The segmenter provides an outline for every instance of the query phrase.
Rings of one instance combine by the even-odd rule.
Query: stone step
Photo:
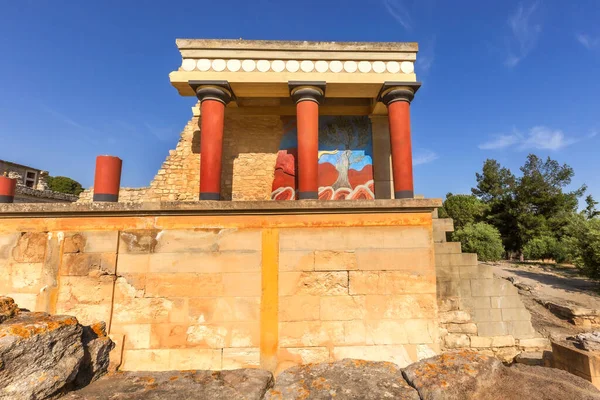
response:
[[[456,254],[461,253],[461,243],[459,242],[444,242],[440,243],[434,243],[435,251],[436,254]]]

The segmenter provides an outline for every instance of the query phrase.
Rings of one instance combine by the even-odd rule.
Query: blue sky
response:
[[[191,114],[192,98],[181,98],[168,82],[168,72],[178,68],[181,62],[174,38],[224,38],[353,41],[419,41],[420,47],[416,71],[423,84],[412,105],[415,191],[430,197],[443,197],[447,192],[468,193],[485,158],[495,158],[516,172],[529,152],[570,164],[577,172],[572,186],[588,184],[590,192],[600,199],[600,134],[600,4],[595,0],[565,1],[441,1],[425,0],[315,1],[235,1],[220,2],[128,1],[6,0],[0,2],[0,157],[74,178],[87,187],[93,184],[94,161],[96,154],[115,154],[124,159],[123,186],[147,186],[176,140]]]

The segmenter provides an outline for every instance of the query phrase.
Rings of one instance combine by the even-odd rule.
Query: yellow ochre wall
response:
[[[294,364],[352,358],[391,361],[403,366],[439,351],[432,217],[429,211],[379,214],[241,215],[123,216],[32,218],[0,219],[0,293],[13,297],[22,308],[74,315],[85,325],[102,319],[118,346],[112,357],[122,356],[121,370],[226,369],[254,366],[279,371]]]

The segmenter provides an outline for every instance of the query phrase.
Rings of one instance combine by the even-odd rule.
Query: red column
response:
[[[396,101],[389,104],[388,109],[392,163],[394,188],[395,198],[410,198],[414,197],[412,153],[410,123],[410,103],[406,101]]]
[[[94,186],[93,201],[98,202],[117,202],[119,194],[122,165],[122,160],[118,157],[106,155],[101,155],[96,158],[96,164]]]
[[[13,203],[15,194],[17,180],[13,178],[9,178],[6,176],[0,176],[0,203]]]
[[[224,87],[209,85],[199,85],[196,89],[197,98],[201,101],[201,121],[200,123],[201,139],[200,152],[201,150],[199,197],[200,200],[220,200],[221,184],[222,158],[225,105],[231,100],[231,92]]]
[[[318,199],[318,141],[319,119],[319,101],[323,98],[324,90],[319,87],[314,86],[298,85],[291,90],[292,98],[296,101],[297,119],[298,161],[298,199],[302,200],[307,199]]]
[[[224,103],[216,100],[206,100],[201,102],[201,156],[200,179],[200,200],[220,200],[220,194],[222,161],[223,133],[224,125]]]
[[[420,87],[420,83],[411,83],[406,86],[392,86],[389,84],[384,85],[384,90],[380,98],[388,108],[388,114],[392,163],[392,170],[394,185],[394,197],[397,199],[414,197],[412,152],[411,141],[410,118],[410,104],[414,97],[415,92]]]

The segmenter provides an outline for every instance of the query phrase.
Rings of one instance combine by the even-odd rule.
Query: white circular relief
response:
[[[386,68],[387,66],[387,71],[391,73],[398,73],[400,70],[400,65],[398,62],[394,61],[391,61],[387,63]]]
[[[226,67],[226,61],[222,59],[217,59],[212,61],[212,68],[213,70],[218,72],[223,71]]]
[[[257,63],[257,69],[261,72],[267,72],[270,68],[270,62],[267,60],[259,60]]]
[[[256,64],[254,60],[244,60],[242,63],[242,69],[247,72],[252,72],[256,68]]]
[[[197,69],[204,72],[210,70],[211,66],[211,61],[208,59],[201,59],[197,61]]]
[[[314,68],[314,64],[312,61],[308,60],[305,60],[301,62],[301,67],[302,71],[307,72],[312,72]]]
[[[329,68],[329,66],[327,62],[322,60],[315,62],[315,67],[317,71],[317,72],[322,73],[326,72]]]
[[[329,67],[332,72],[337,73],[341,72],[343,68],[343,65],[341,61],[331,61]]]
[[[356,72],[357,68],[357,63],[354,61],[346,61],[344,64],[344,70],[349,73],[351,73]]]
[[[236,72],[240,70],[241,66],[241,62],[239,60],[235,59],[231,59],[227,61],[227,69],[232,72]]]
[[[406,74],[409,74],[414,72],[414,65],[413,63],[408,61],[403,61],[405,62],[402,62],[400,67],[401,67],[402,72]]]
[[[377,73],[382,73],[386,70],[386,66],[384,62],[380,61],[377,61],[373,63],[373,70]]]
[[[186,71],[191,71],[195,69],[196,67],[196,61],[192,59],[184,59],[182,62],[182,69]]]
[[[299,69],[300,65],[298,61],[294,60],[289,60],[288,62],[287,60],[286,67],[287,71],[292,72],[297,72]]]
[[[358,63],[358,67],[359,71],[363,73],[367,73],[371,71],[372,67],[371,63],[367,61],[362,61]]]
[[[271,68],[276,72],[281,72],[285,69],[285,65],[284,61],[280,60],[276,60],[271,63]]]

